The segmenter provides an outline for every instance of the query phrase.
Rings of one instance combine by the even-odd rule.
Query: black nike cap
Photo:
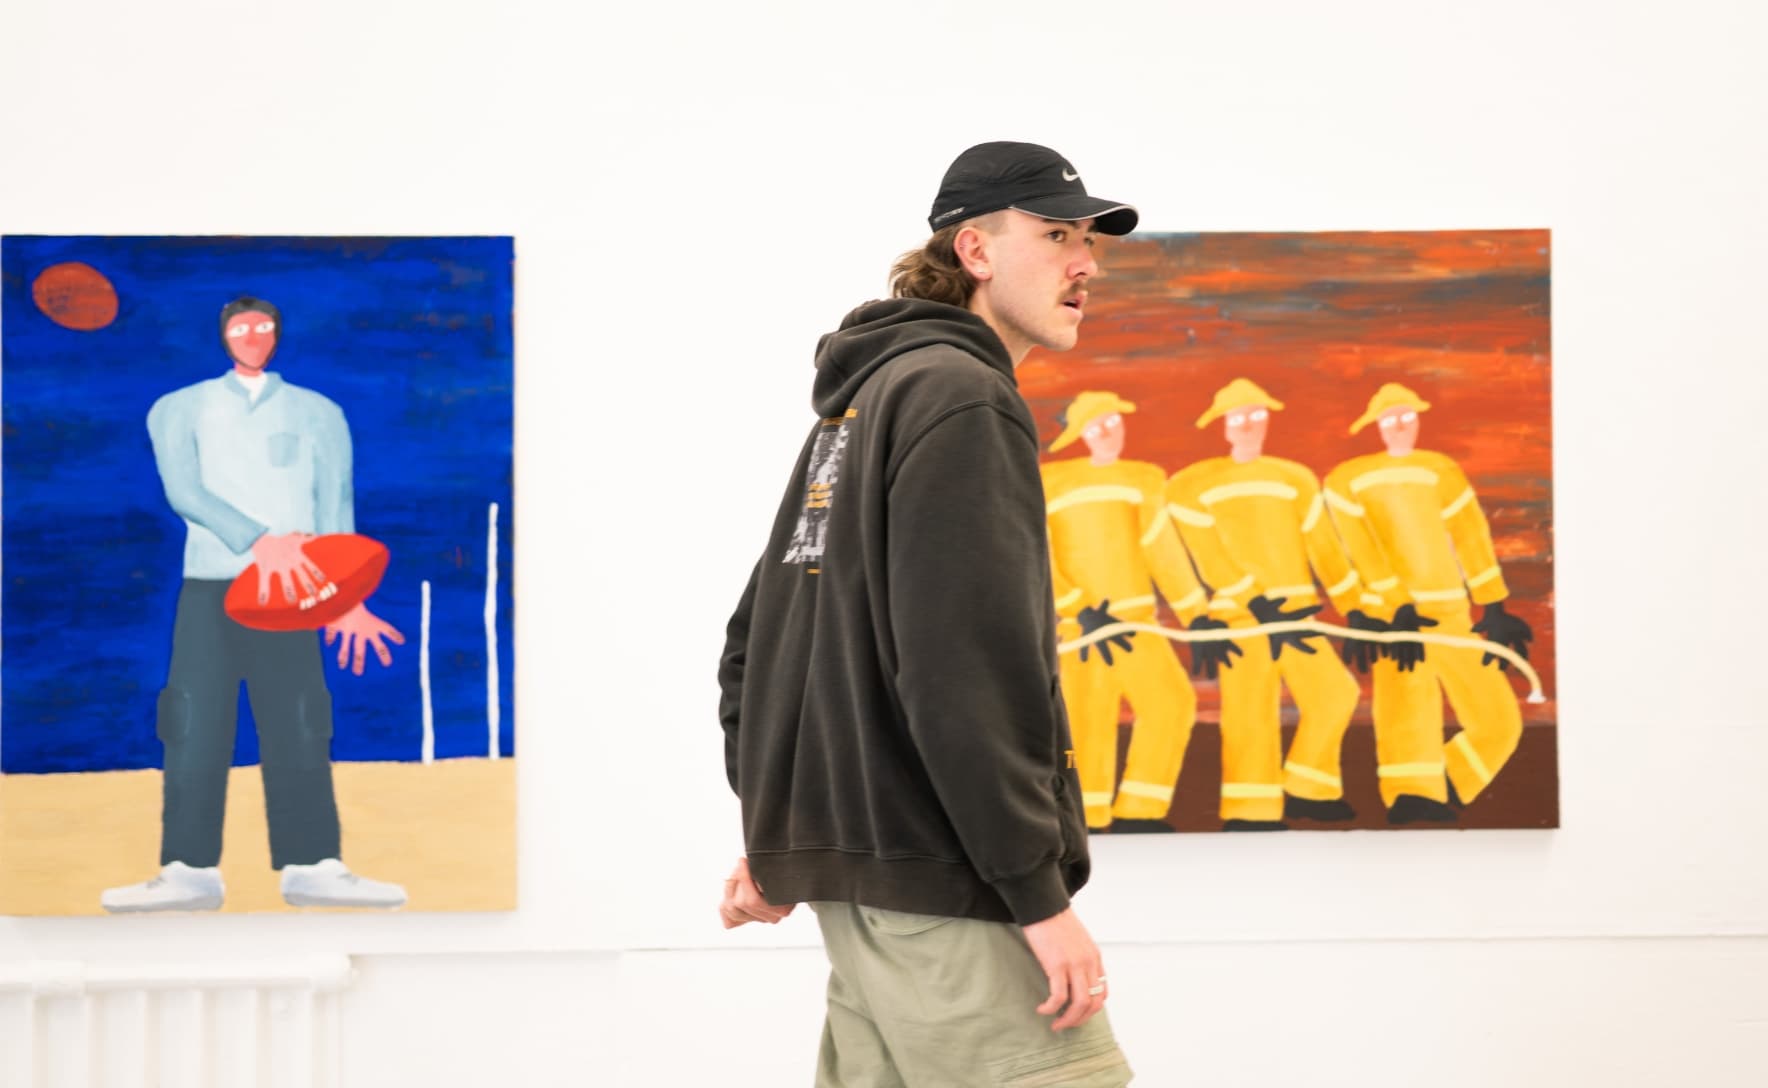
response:
[[[1140,217],[1133,206],[1088,195],[1079,174],[1065,158],[1045,146],[1017,142],[993,142],[976,145],[960,154],[947,170],[929,215],[929,225],[936,231],[957,222],[1009,208],[1048,219],[1062,221],[1096,220],[1095,229],[1105,235],[1124,235],[1134,229]]]

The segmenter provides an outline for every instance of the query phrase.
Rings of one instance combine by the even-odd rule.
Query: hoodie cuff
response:
[[[1028,874],[992,881],[991,885],[1007,906],[1016,924],[1023,926],[1043,921],[1059,913],[1068,907],[1070,898],[1058,864],[1055,860]]]

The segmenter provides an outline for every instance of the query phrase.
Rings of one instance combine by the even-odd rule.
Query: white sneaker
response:
[[[287,865],[282,869],[281,888],[283,897],[288,904],[299,907],[349,907],[396,908],[407,902],[404,888],[396,884],[363,878],[351,872],[339,859],[330,858],[311,865]]]
[[[182,862],[174,861],[164,866],[160,875],[146,882],[108,889],[101,894],[101,906],[108,912],[184,911],[215,910],[221,907],[224,897],[224,885],[218,867],[191,867]]]

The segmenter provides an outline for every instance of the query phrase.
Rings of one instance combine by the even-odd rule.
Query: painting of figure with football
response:
[[[115,668],[85,679],[83,700],[54,689],[53,651],[37,637],[65,603],[65,570],[0,600],[7,647],[0,757],[0,905],[9,913],[95,913],[335,908],[490,909],[513,906],[513,777],[498,663],[497,509],[509,503],[509,240],[5,239],[5,562],[9,573],[55,563],[39,526],[49,522],[77,551],[98,524],[77,513],[57,521],[45,506],[114,503],[130,514],[91,573],[135,583],[119,618],[130,642],[159,652],[124,654],[115,633],[97,644]],[[126,345],[141,348],[123,398],[163,387],[126,428],[124,403],[93,414],[39,371]],[[395,272],[454,286],[454,314],[395,314],[400,328],[378,329],[364,302],[405,307],[412,299],[354,291],[354,281]],[[469,622],[485,617],[480,666],[431,684],[431,598]],[[105,459],[136,448],[129,471],[92,479],[41,478],[26,435],[39,428]],[[252,268],[240,278],[283,289],[210,298],[206,321],[196,294],[215,277],[166,273],[169,251],[203,270]],[[469,572],[463,540],[490,499],[484,569]],[[439,436],[472,431],[481,467],[449,462]],[[461,622],[448,622],[450,659],[469,664]],[[57,827],[45,817],[76,807],[85,817]],[[86,832],[127,848],[81,849]],[[455,430],[439,424],[450,415],[490,425]],[[100,691],[123,703],[106,714]],[[406,465],[432,465],[421,480]]]
[[[276,347],[282,317],[274,303],[242,296],[220,310],[220,335],[233,365],[227,374],[188,385],[157,400],[146,420],[167,501],[187,525],[183,578],[174,627],[170,674],[157,702],[157,733],[164,746],[161,873],[146,882],[113,888],[101,897],[107,912],[216,909],[225,897],[219,862],[239,686],[243,680],[257,720],[272,866],[281,873],[281,894],[291,906],[400,907],[406,899],[403,887],[354,875],[341,861],[339,824],[330,764],[331,702],[313,629],[314,606],[348,605],[324,625],[326,643],[339,642],[338,662],[361,674],[368,645],[384,667],[392,664],[387,642],[404,643],[403,636],[359,601],[339,599],[335,583],[304,548],[316,535],[353,533],[349,424],[335,402],[266,371]],[[233,580],[273,615],[273,592],[295,616],[296,630],[261,630],[226,613],[224,599]]]

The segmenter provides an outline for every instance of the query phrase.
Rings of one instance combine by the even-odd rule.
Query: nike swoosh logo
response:
[[[1071,173],[1065,170],[1062,173],[1063,180],[1072,182],[1079,179],[1079,175],[1076,173]]]

